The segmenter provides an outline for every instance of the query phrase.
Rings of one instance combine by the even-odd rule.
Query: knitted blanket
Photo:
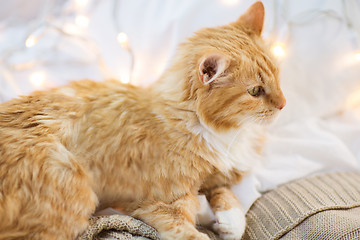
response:
[[[90,225],[83,235],[78,238],[78,240],[141,240],[149,239],[154,240],[158,240],[160,239],[156,230],[155,229],[139,220],[133,218],[129,216],[116,214],[116,215],[101,216],[95,217],[90,218]]]
[[[90,218],[90,225],[86,231],[77,239],[79,240],[160,240],[159,236],[156,230],[150,226],[141,221],[126,215],[115,214],[113,215],[107,215],[94,217]],[[213,240],[218,240],[217,236],[211,231],[207,229],[203,228],[199,226],[198,230],[207,234]]]
[[[343,240],[360,239],[360,173],[330,173],[298,180],[281,186],[265,194],[254,202],[252,206],[246,214],[247,224],[243,240],[276,239],[286,240],[295,239],[339,239]],[[79,237],[79,240],[131,240],[147,239],[158,240],[159,236],[155,229],[140,221],[129,216],[121,215],[111,215],[107,216],[92,217],[90,220],[90,226],[83,235]],[[200,228],[199,230],[209,235],[212,240],[219,239],[211,230]]]

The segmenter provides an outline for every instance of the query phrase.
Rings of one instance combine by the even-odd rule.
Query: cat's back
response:
[[[9,163],[11,161],[19,163],[18,159],[23,159],[22,154],[26,154],[39,146],[43,146],[47,149],[54,148],[56,152],[61,148],[72,146],[77,146],[81,143],[82,137],[88,137],[87,133],[91,133],[90,139],[100,133],[115,131],[109,124],[114,122],[115,117],[126,113],[132,108],[140,109],[139,107],[144,100],[139,100],[140,96],[144,99],[144,94],[136,87],[124,85],[114,81],[96,82],[88,80],[84,80],[71,83],[62,87],[46,91],[41,91],[35,92],[27,96],[22,96],[1,104],[0,105],[0,164],[5,161]],[[5,164],[7,167],[12,164]]]
[[[97,148],[92,146],[99,144],[94,139],[101,140],[103,144],[107,143],[109,146],[116,139],[123,139],[129,135],[136,138],[140,138],[146,132],[152,131],[161,132],[162,121],[153,110],[154,102],[158,102],[157,97],[147,89],[125,84],[115,81],[96,82],[87,80],[73,82],[62,87],[46,91],[40,91],[0,104],[0,166],[2,161],[17,160],[16,153],[26,152],[34,146],[49,145],[57,151],[65,147],[64,151],[69,151],[74,154],[80,154],[84,159],[84,152],[91,152]],[[5,155],[9,155],[6,159]]]
[[[50,127],[51,123],[55,123],[55,121],[67,121],[76,120],[83,117],[90,112],[111,107],[113,105],[121,106],[125,107],[141,105],[141,102],[146,102],[142,98],[146,97],[146,91],[143,91],[139,88],[129,85],[125,85],[115,81],[111,81],[97,82],[89,80],[84,80],[71,83],[65,86],[46,91],[37,91],[27,96],[23,96],[16,98],[4,103],[0,104],[0,129],[8,128],[17,129],[29,129],[41,125]]]

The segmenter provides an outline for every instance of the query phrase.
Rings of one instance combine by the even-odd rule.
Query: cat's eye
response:
[[[265,92],[264,88],[260,86],[256,86],[256,87],[251,88],[247,90],[250,95],[254,97],[258,97],[263,94],[265,93]]]

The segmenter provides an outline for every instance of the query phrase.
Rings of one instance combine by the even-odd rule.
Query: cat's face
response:
[[[265,123],[271,122],[284,106],[286,102],[279,84],[279,71],[267,49],[265,48],[260,35],[262,28],[264,16],[264,9],[261,2],[257,2],[249,8],[247,12],[239,18],[237,22],[221,27],[200,30],[195,37],[191,38],[187,47],[192,48],[197,58],[196,67],[196,77],[191,83],[189,95],[196,98],[197,113],[204,123],[218,130],[226,130],[240,127],[242,124],[250,122]]]

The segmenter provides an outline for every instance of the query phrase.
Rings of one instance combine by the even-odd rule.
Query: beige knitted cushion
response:
[[[245,233],[243,240],[254,239],[258,240],[267,239],[279,239],[283,240],[298,239],[360,239],[360,173],[329,173],[322,175],[303,179],[283,185],[276,189],[265,194],[254,203],[247,214],[247,225]]]

